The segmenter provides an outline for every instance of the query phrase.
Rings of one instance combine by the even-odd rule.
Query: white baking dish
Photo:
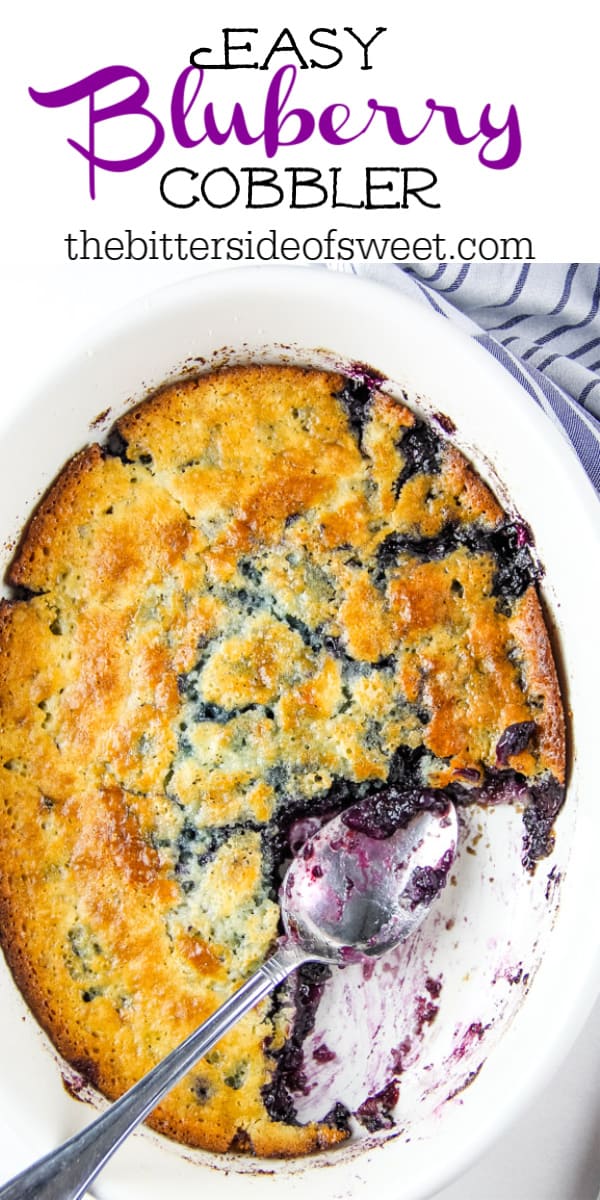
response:
[[[72,452],[101,435],[125,406],[168,378],[232,360],[292,361],[336,367],[362,362],[375,368],[425,410],[447,414],[456,427],[455,438],[507,504],[531,525],[545,573],[543,592],[556,643],[569,711],[571,762],[568,802],[558,820],[556,852],[530,878],[519,865],[520,815],[510,808],[467,817],[455,889],[448,889],[407,960],[370,984],[367,1016],[360,1010],[365,998],[347,971],[340,977],[338,1002],[354,1008],[338,1044],[346,1093],[360,1092],[361,1080],[373,1067],[373,1045],[384,1054],[409,1021],[417,1022],[425,975],[443,981],[437,1018],[423,1026],[415,1062],[402,1074],[397,1128],[387,1142],[358,1136],[350,1145],[312,1160],[284,1163],[213,1157],[185,1150],[144,1131],[123,1148],[94,1188],[103,1200],[155,1200],[167,1189],[185,1200],[209,1187],[211,1196],[245,1200],[285,1186],[289,1197],[354,1197],[376,1190],[408,1200],[428,1196],[467,1166],[516,1115],[557,1064],[584,1021],[600,985],[600,937],[587,915],[600,911],[600,806],[598,802],[596,730],[598,668],[597,607],[600,590],[600,527],[595,496],[564,439],[521,388],[489,354],[446,322],[384,287],[318,269],[238,269],[203,277],[150,295],[85,342],[76,356],[25,404],[1,437],[0,537],[8,552],[34,502]],[[27,1138],[33,1159],[87,1122],[93,1111],[72,1098],[63,1087],[61,1070],[3,967],[0,973],[0,1117]],[[465,851],[477,831],[483,832],[474,855]],[[318,1016],[330,1029],[338,1023],[331,1012]],[[372,1032],[382,1019],[387,1032]]]

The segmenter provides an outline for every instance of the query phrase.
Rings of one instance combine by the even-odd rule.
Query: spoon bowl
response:
[[[311,961],[347,963],[363,956],[380,955],[414,933],[445,884],[457,847],[457,823],[454,807],[432,791],[402,793],[391,787],[355,805],[328,822],[302,846],[284,876],[280,895],[285,935],[276,951],[210,1018],[84,1130],[0,1188],[0,1200],[78,1200],[125,1139],[171,1089],[247,1011],[265,997],[297,967]]]
[[[434,793],[422,793],[420,799],[432,800],[430,810],[419,810],[391,833],[384,817],[387,794],[355,805],[330,821],[308,840],[286,872],[280,896],[283,922],[289,937],[309,955],[344,964],[361,955],[378,956],[409,937],[420,925],[430,906],[444,886],[457,849],[457,820],[454,805],[439,800]]]

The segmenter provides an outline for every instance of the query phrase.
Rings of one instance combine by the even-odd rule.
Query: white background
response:
[[[259,3],[223,3],[214,19],[203,17],[201,4],[174,0],[170,5],[107,0],[97,8],[69,0],[37,1],[11,10],[2,79],[4,183],[0,201],[1,326],[3,333],[3,396],[0,400],[0,422],[7,420],[35,379],[42,379],[52,360],[64,358],[83,330],[133,296],[197,270],[198,264],[66,263],[64,249],[65,233],[85,228],[106,238],[130,227],[144,235],[152,229],[206,237],[274,226],[299,237],[334,225],[353,233],[414,237],[438,231],[450,238],[460,235],[532,236],[539,261],[598,260],[597,196],[591,180],[597,149],[593,139],[597,98],[597,51],[583,3],[537,6],[511,0],[491,9],[472,0],[404,7],[389,3],[303,3],[300,9]],[[455,106],[467,126],[488,102],[499,116],[513,102],[521,119],[523,150],[518,165],[507,171],[491,171],[479,165],[473,146],[456,147],[433,135],[402,151],[382,141],[365,141],[334,153],[316,144],[282,152],[277,165],[342,165],[357,179],[364,165],[416,164],[437,170],[442,210],[382,213],[303,214],[281,209],[248,217],[244,210],[170,209],[157,196],[161,172],[180,164],[200,170],[225,163],[235,169],[265,160],[250,149],[182,151],[169,135],[158,159],[129,175],[99,173],[97,201],[88,200],[85,161],[65,142],[68,136],[85,139],[85,107],[45,111],[28,99],[27,88],[54,89],[110,63],[120,62],[140,70],[151,83],[151,105],[166,126],[173,82],[195,46],[218,44],[218,30],[224,25],[259,26],[258,50],[265,50],[286,23],[303,46],[309,28],[353,26],[366,39],[379,24],[389,28],[372,50],[373,72],[358,72],[359,50],[351,44],[343,68],[300,73],[296,102],[314,106],[339,101],[360,105],[369,95],[400,107],[417,128],[427,96]],[[593,1200],[600,1184],[600,1010],[596,1009],[569,1059],[537,1102],[468,1175],[439,1195],[448,1200]],[[248,97],[248,114],[256,111],[268,83],[268,72],[210,72],[210,98]],[[10,1129],[0,1129],[0,1179],[27,1160],[27,1147],[16,1145]]]
[[[597,44],[588,26],[590,9],[582,0],[537,5],[519,0],[488,6],[472,0],[429,0],[427,6],[306,0],[298,7],[236,0],[209,6],[186,0],[105,0],[100,6],[82,5],[79,0],[32,1],[11,6],[1,82],[3,131],[2,260],[33,264],[64,261],[66,233],[86,228],[103,236],[118,235],[126,228],[208,236],[273,227],[301,235],[336,227],[351,234],[413,237],[440,232],[447,236],[532,237],[538,261],[597,260],[596,117],[597,105]],[[390,212],[321,209],[292,213],[285,207],[250,214],[238,206],[217,211],[201,204],[186,210],[173,209],[161,200],[157,186],[163,172],[184,165],[203,173],[212,167],[227,165],[233,170],[267,163],[260,146],[183,149],[173,139],[169,113],[174,83],[196,46],[211,46],[217,59],[221,26],[258,27],[252,41],[259,62],[286,23],[308,58],[308,32],[315,27],[335,28],[346,56],[334,70],[300,70],[293,101],[319,112],[326,103],[345,102],[353,110],[349,128],[360,128],[369,96],[399,109],[407,131],[418,131],[427,115],[426,99],[455,107],[465,134],[476,131],[485,105],[501,126],[512,102],[519,113],[523,144],[520,160],[509,170],[490,170],[477,161],[478,142],[459,147],[449,143],[438,113],[424,136],[408,148],[392,145],[381,122],[353,145],[332,149],[317,140],[279,151],[271,166],[341,166],[351,182],[361,179],[365,166],[426,166],[438,174],[439,211],[418,206]],[[27,95],[30,86],[40,91],[60,88],[110,63],[140,70],[150,84],[149,106],[166,129],[165,145],[154,160],[130,173],[98,172],[98,197],[92,202],[87,193],[87,163],[67,142],[67,137],[86,142],[87,101],[56,110],[39,107]],[[214,100],[223,121],[240,98],[252,128],[258,129],[270,70],[207,71],[198,110],[198,129],[205,101]],[[98,129],[98,150],[109,155],[140,150],[150,125],[140,117],[110,121]],[[342,29],[350,25],[366,42],[378,25],[387,27],[370,51],[373,70],[360,71],[361,50]],[[273,69],[287,60],[280,54],[273,59]],[[122,93],[102,95],[102,104]]]

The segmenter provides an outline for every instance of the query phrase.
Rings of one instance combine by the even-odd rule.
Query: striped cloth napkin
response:
[[[423,264],[353,267],[345,269],[376,280],[430,305],[438,314],[458,324],[491,353],[513,375],[567,437],[596,490],[600,493],[600,264],[434,264]]]

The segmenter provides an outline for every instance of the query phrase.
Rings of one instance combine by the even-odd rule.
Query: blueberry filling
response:
[[[511,769],[507,768],[501,770],[493,768],[484,768],[482,784],[475,786],[465,786],[458,782],[453,782],[444,789],[456,805],[476,803],[488,805],[526,801],[531,789],[525,776]]]
[[[408,885],[406,895],[412,909],[417,908],[420,904],[429,903],[435,899],[446,884],[448,873],[453,861],[453,856],[447,851],[436,868],[430,867],[416,868]]]
[[[179,694],[194,705],[191,715],[191,720],[196,724],[207,721],[219,724],[225,724],[248,712],[258,710],[262,711],[269,719],[273,719],[273,712],[268,706],[253,702],[228,709],[216,703],[202,701],[199,694],[201,661],[190,672],[178,676],[177,683]],[[191,746],[187,738],[179,736],[179,748],[185,753],[191,753]]]
[[[312,1057],[316,1061],[322,1063],[330,1062],[335,1060],[336,1056],[335,1052],[329,1049],[324,1043],[314,1049]]]
[[[498,766],[507,766],[509,758],[526,750],[536,731],[536,723],[532,720],[509,725],[501,736],[496,747],[496,760]]]
[[[251,614],[260,610],[263,606],[263,598],[257,593],[251,591],[246,588],[240,588],[232,591],[231,595],[240,605],[247,614]]]
[[[533,873],[537,861],[551,853],[555,840],[553,828],[556,817],[564,801],[565,789],[551,775],[546,779],[530,788],[530,800],[523,817],[526,832],[523,843],[523,852],[522,865]]]
[[[401,554],[409,554],[423,562],[438,561],[453,553],[460,546],[459,528],[455,523],[449,523],[438,534],[430,537],[420,537],[394,532],[387,535],[380,544],[377,551],[377,582],[385,582],[387,571],[395,566]]]
[[[405,483],[417,473],[430,474],[439,473],[441,466],[441,458],[443,445],[440,439],[431,426],[421,420],[417,419],[414,425],[405,430],[398,445],[404,460],[404,465],[394,485],[394,494],[397,498]]]
[[[394,1122],[392,1114],[399,1097],[399,1083],[395,1080],[391,1080],[380,1092],[368,1098],[357,1110],[356,1116],[369,1132],[374,1132],[384,1129],[393,1128]]]
[[[489,543],[495,558],[496,567],[493,584],[493,594],[498,597],[507,601],[511,601],[523,595],[529,586],[540,578],[541,570],[534,560],[530,548],[530,534],[522,522],[515,521],[504,523],[489,535]]]
[[[192,1092],[196,1101],[202,1105],[208,1101],[213,1091],[210,1081],[202,1076],[199,1075],[194,1078],[192,1085]]]
[[[459,783],[451,783],[444,791],[456,804],[479,803],[486,805],[519,801],[525,804],[523,819],[524,829],[522,865],[532,874],[539,860],[550,855],[555,842],[553,826],[565,799],[565,787],[549,773],[538,782],[532,782],[520,773],[508,768],[501,769],[485,768],[482,786],[466,787]]]
[[[357,440],[359,447],[362,452],[364,430],[369,418],[373,395],[373,384],[362,375],[355,378],[347,378],[341,390],[334,395],[340,400],[348,418],[349,425]]]
[[[118,458],[125,464],[130,462],[127,456],[128,444],[117,428],[113,428],[110,432],[105,442],[104,449],[107,456]]]
[[[228,710],[215,703],[198,702],[193,711],[192,716],[194,722],[210,721],[220,724],[225,724],[248,712],[261,709],[268,717],[273,718],[272,710],[266,706],[253,702],[237,707]]]
[[[198,682],[198,668],[196,665],[193,670],[186,674],[182,674],[177,677],[177,685],[179,694],[185,699],[193,702],[199,700]]]
[[[446,793],[442,790],[425,789],[400,790],[390,785],[361,804],[359,808],[354,807],[342,814],[342,821],[349,828],[361,832],[374,839],[381,840],[389,837],[398,829],[405,828],[416,814],[421,811],[445,812],[448,802]]]
[[[203,829],[198,829],[186,818],[180,831],[176,844],[177,855],[174,866],[174,874],[179,881],[184,892],[192,890],[194,886],[191,876],[196,866],[200,867],[204,866],[214,857],[218,850],[233,830],[232,826],[211,827]]]
[[[365,668],[365,664],[359,660],[352,657],[346,650],[340,637],[326,634],[321,636],[321,631],[317,630],[314,636],[316,641],[315,648],[321,647],[334,658],[341,662],[343,670],[351,674],[360,674]],[[393,668],[395,663],[395,655],[389,654],[373,662],[368,662],[368,670],[385,670]]]
[[[254,1150],[251,1138],[247,1131],[242,1127],[238,1127],[231,1141],[229,1150],[236,1153],[252,1154]]]
[[[436,535],[429,537],[420,537],[394,532],[387,535],[378,548],[375,581],[380,587],[385,584],[387,573],[397,562],[400,555],[409,554],[423,562],[440,561],[462,547],[474,554],[488,554],[494,558],[494,574],[492,584],[492,595],[508,604],[522,596],[529,586],[540,578],[541,571],[531,552],[528,532],[521,521],[505,521],[494,529],[487,529],[477,524],[468,525],[450,522]]]
[[[301,966],[296,973],[294,1000],[294,1022],[292,1032],[282,1048],[273,1054],[276,1064],[273,1076],[262,1092],[265,1107],[272,1119],[297,1124],[296,1113],[292,1092],[306,1092],[308,1082],[305,1070],[303,1043],[314,1027],[317,1009],[327,980],[331,975],[331,969],[324,964],[308,963]]]
[[[395,787],[417,785],[422,782],[422,763],[427,754],[426,746],[421,745],[414,748],[404,745],[399,745],[393,753],[389,764],[387,782]],[[429,716],[423,712],[422,716]]]
[[[304,644],[314,652],[318,653],[323,645],[323,640],[322,635],[319,630],[313,630],[303,621],[299,618],[289,613],[285,613],[282,618],[290,629],[299,634]]]
[[[341,1131],[347,1135],[350,1135],[350,1118],[351,1114],[347,1107],[340,1102],[336,1102],[335,1104],[322,1120],[323,1124]]]
[[[241,559],[238,564],[238,569],[241,575],[257,586],[260,586],[262,579],[262,574],[252,562],[245,559]]]

